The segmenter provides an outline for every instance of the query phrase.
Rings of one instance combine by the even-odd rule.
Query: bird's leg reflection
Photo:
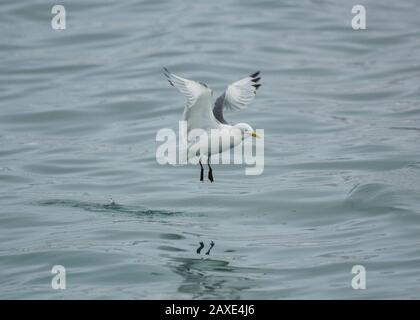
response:
[[[200,177],[200,181],[201,181],[205,180],[203,178],[204,173],[204,169],[202,165],[201,160],[199,160],[199,163],[201,168]]]
[[[212,182],[214,181],[212,173],[212,169],[210,165],[210,155],[208,158],[208,163],[207,161],[209,169],[208,175],[208,179]]]
[[[199,249],[198,247],[196,251],[198,255],[199,253],[200,255],[201,250],[204,248],[204,244],[201,240],[199,243],[199,246],[200,244]]]
[[[213,241],[211,241],[210,246],[210,247],[206,253],[206,255],[209,255],[211,250],[215,244]]]

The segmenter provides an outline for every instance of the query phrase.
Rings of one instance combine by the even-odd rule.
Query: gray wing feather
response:
[[[227,124],[227,123],[223,116],[224,103],[225,97],[225,93],[224,93],[220,96],[219,96],[215,102],[214,108],[213,109],[213,113],[215,117],[219,122],[223,124]]]
[[[214,116],[220,123],[224,124],[228,124],[224,117],[224,110],[227,109],[240,110],[251,102],[255,96],[256,92],[261,85],[257,82],[262,78],[259,76],[260,72],[256,72],[248,76],[229,85],[225,92],[216,100],[213,108],[213,112]]]

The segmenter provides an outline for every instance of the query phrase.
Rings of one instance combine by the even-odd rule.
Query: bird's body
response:
[[[195,157],[201,157],[205,159],[209,156],[225,152],[237,146],[243,141],[244,137],[242,133],[239,129],[232,125],[219,124],[221,125],[218,128],[214,129],[206,130],[207,135],[204,139],[202,135],[198,136],[197,142],[193,141],[188,144],[188,158],[191,159]],[[223,138],[221,140],[215,137],[219,135]],[[212,134],[212,130],[213,130],[213,137]]]
[[[206,84],[182,78],[169,72],[166,68],[164,68],[165,74],[170,84],[176,88],[187,97],[187,103],[184,109],[183,120],[187,122],[187,132],[188,138],[186,142],[188,146],[188,158],[197,157],[201,167],[201,181],[203,174],[202,160],[208,162],[209,168],[209,178],[213,183],[212,170],[209,163],[211,155],[217,154],[231,149],[240,144],[246,137],[250,136],[257,137],[255,132],[249,124],[241,123],[234,125],[228,124],[223,115],[225,109],[240,110],[252,101],[260,84],[256,83],[260,80],[259,71],[253,74],[229,85],[226,90],[216,101],[213,108],[213,91]]]

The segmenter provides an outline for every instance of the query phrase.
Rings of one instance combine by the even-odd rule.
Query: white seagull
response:
[[[184,94],[187,100],[183,115],[183,120],[187,122],[187,134],[196,129],[200,129],[208,133],[209,138],[211,130],[223,130],[223,134],[227,133],[231,136],[240,135],[239,139],[230,139],[228,144],[219,144],[219,140],[212,142],[205,142],[206,146],[204,154],[198,154],[196,150],[201,150],[199,145],[192,148],[190,145],[188,149],[188,155],[198,156],[201,169],[200,176],[200,181],[203,181],[204,168],[203,170],[202,160],[206,160],[209,168],[208,178],[212,183],[214,180],[210,160],[211,155],[221,153],[234,147],[239,144],[247,137],[259,137],[253,129],[248,123],[240,123],[233,125],[226,122],[223,115],[225,109],[230,110],[239,110],[245,107],[252,102],[256,94],[257,89],[262,85],[257,82],[261,79],[259,71],[252,74],[229,85],[223,94],[219,96],[213,105],[212,97],[214,92],[204,83],[186,79],[169,72],[168,68],[164,68],[164,74],[167,78],[170,84]]]

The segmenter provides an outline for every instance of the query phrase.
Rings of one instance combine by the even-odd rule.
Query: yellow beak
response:
[[[259,134],[258,136],[257,133],[255,131],[251,133],[251,136],[256,138],[260,138]]]

